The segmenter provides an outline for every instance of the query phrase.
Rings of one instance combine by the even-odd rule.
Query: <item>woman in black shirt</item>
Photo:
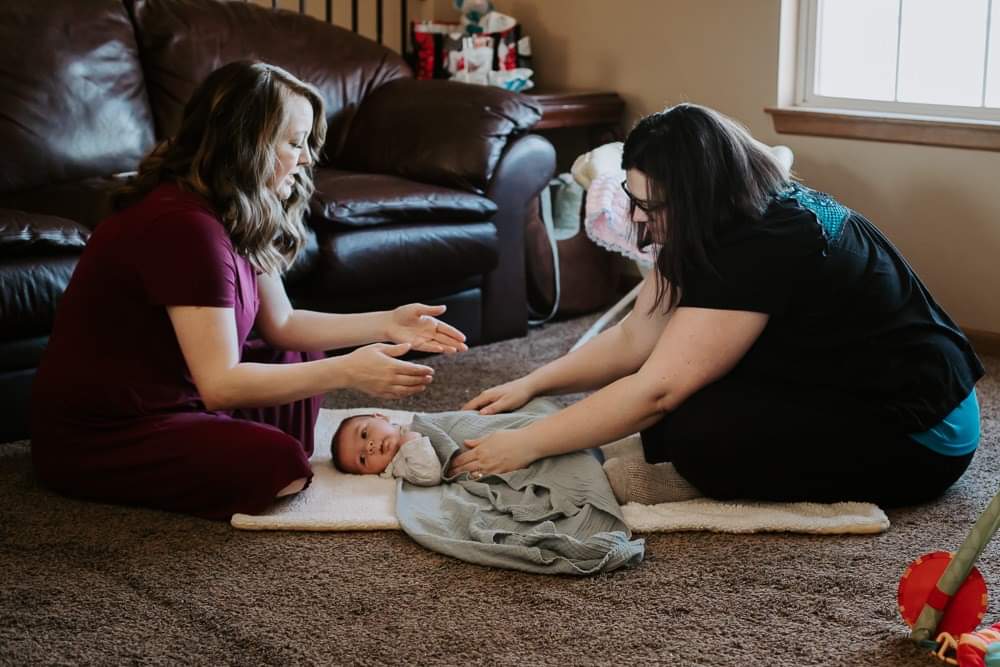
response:
[[[464,407],[488,413],[515,409],[534,396],[599,389],[586,399],[524,429],[498,432],[476,442],[455,461],[455,471],[502,472],[522,467],[537,458],[601,444],[641,430],[645,459],[610,460],[605,464],[619,500],[672,501],[679,487],[690,498],[690,485],[710,497],[789,501],[867,500],[888,506],[919,502],[939,495],[966,470],[979,440],[979,412],[974,387],[984,370],[964,335],[932,297],[898,251],[868,220],[826,195],[799,184],[741,125],[711,109],[684,103],[640,120],[625,142],[623,158],[632,219],[643,242],[653,244],[658,258],[630,316],[581,348],[517,380],[484,391]]]

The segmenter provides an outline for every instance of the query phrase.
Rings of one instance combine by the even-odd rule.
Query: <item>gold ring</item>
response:
[[[483,476],[483,475],[482,471],[474,471],[470,473],[470,477],[474,480],[480,480]]]

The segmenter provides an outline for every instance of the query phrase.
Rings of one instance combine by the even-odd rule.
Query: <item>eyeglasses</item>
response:
[[[627,181],[622,181],[621,186],[629,200],[629,217],[633,218],[636,209],[642,210],[644,213],[649,214],[666,208],[667,202],[654,201],[638,198],[630,191],[627,185]]]

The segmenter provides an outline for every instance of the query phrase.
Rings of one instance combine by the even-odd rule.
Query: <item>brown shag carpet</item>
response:
[[[60,497],[40,487],[31,473],[28,443],[0,445],[0,661],[5,664],[566,664],[657,663],[675,665],[941,665],[909,641],[895,603],[899,575],[910,561],[924,552],[956,549],[997,490],[1000,455],[998,360],[990,359],[990,375],[978,385],[983,411],[983,444],[970,470],[949,493],[933,504],[888,512],[893,526],[882,535],[845,537],[684,533],[647,535],[647,559],[634,569],[588,579],[544,577],[472,566],[422,549],[400,532],[342,533],[243,532],[227,525],[153,511],[86,503]],[[457,357],[432,359],[438,378],[426,395],[391,407],[421,410],[453,409],[487,384],[511,379],[563,353],[595,318],[589,317],[547,326],[524,338],[481,347]],[[1000,539],[986,548],[978,563],[989,585],[1000,591]],[[342,394],[329,401],[331,408],[370,405],[370,398]],[[1000,605],[991,601],[985,621],[1000,621]]]

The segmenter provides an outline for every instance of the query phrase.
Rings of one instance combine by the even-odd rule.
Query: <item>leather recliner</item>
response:
[[[500,89],[441,81],[417,81],[400,55],[352,32],[297,13],[220,0],[8,0],[0,6],[0,386],[0,442],[28,436],[27,411],[31,380],[50,332],[57,302],[92,229],[110,212],[110,193],[159,140],[175,132],[188,95],[211,70],[234,60],[249,59],[275,63],[317,87],[325,101],[329,130],[323,158],[314,173],[317,190],[309,211],[309,246],[284,279],[294,305],[331,312],[352,312],[393,307],[412,300],[449,305],[445,319],[466,331],[472,344],[524,335],[527,321],[523,232],[532,202],[555,170],[554,150],[544,138],[527,133],[540,116],[539,108],[527,98]]]

